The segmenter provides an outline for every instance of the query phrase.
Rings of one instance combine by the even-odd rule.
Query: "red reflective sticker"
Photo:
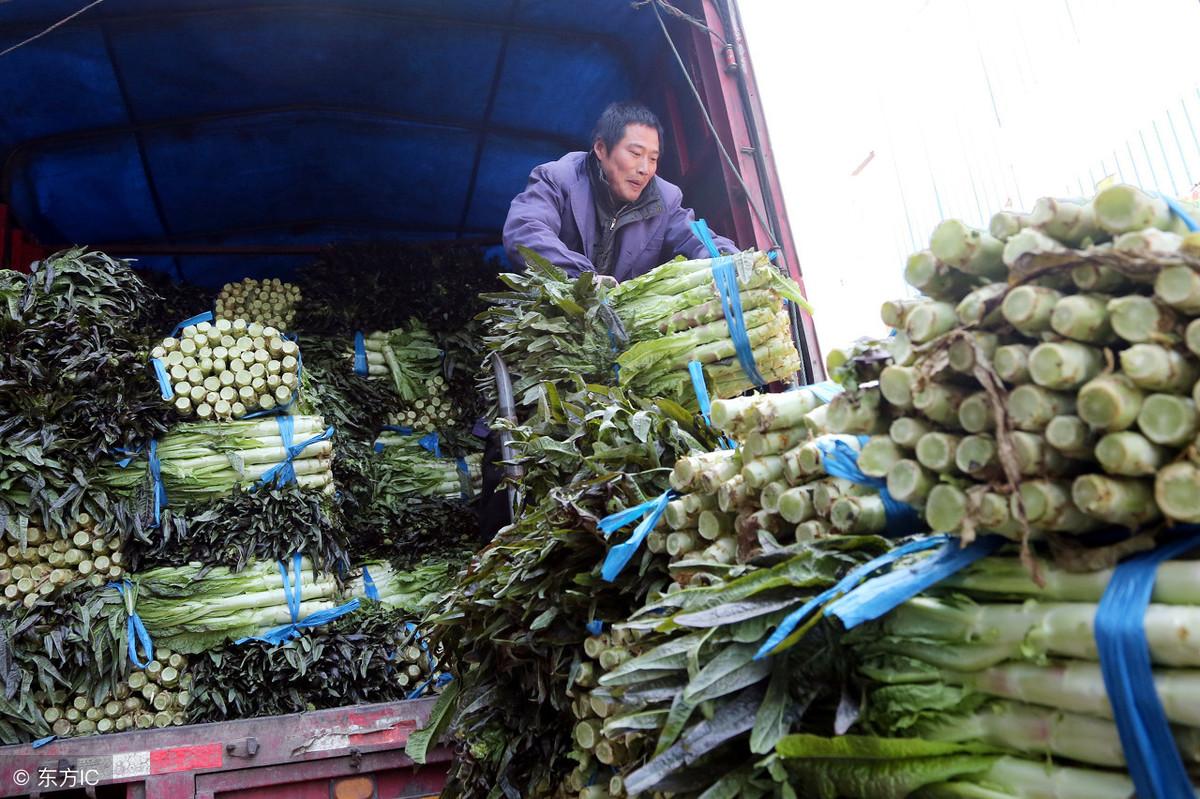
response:
[[[157,750],[150,752],[150,774],[160,774],[198,769],[222,767],[223,763],[223,746],[219,743],[208,744]]]

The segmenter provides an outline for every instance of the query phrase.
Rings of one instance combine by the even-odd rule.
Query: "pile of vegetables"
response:
[[[291,330],[296,316],[296,307],[301,300],[301,291],[298,286],[281,282],[278,278],[259,281],[248,277],[237,283],[228,283],[223,286],[217,297],[214,307],[215,318],[233,321],[242,319],[285,330]]]
[[[381,435],[375,445],[380,462],[378,490],[397,497],[416,496],[439,497],[468,497],[478,493],[481,485],[482,456],[478,454],[467,455],[460,464],[453,458],[437,457],[421,445],[415,435],[388,431]]]
[[[98,587],[111,580],[119,580],[124,573],[125,558],[120,537],[116,535],[104,535],[97,532],[95,521],[89,514],[80,512],[65,529],[45,531],[36,518],[32,524],[7,532],[0,540],[8,546],[0,554],[0,588],[3,592],[2,604],[9,606],[20,603],[29,609],[38,600],[77,580],[86,580],[89,586]]]
[[[169,374],[173,395],[168,401],[181,418],[226,421],[240,418],[257,411],[268,411],[289,405],[299,385],[299,348],[295,342],[284,338],[275,327],[239,318],[234,320],[219,318],[214,322],[201,322],[183,327],[179,338],[167,337],[150,353]]]

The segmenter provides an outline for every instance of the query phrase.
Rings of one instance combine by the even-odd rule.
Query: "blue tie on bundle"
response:
[[[590,635],[599,635],[603,632],[604,624],[603,620],[597,620],[593,619],[586,624],[585,628]]]
[[[356,331],[354,339],[354,373],[364,376],[369,375],[369,370],[365,346],[365,339],[362,331]]]
[[[145,669],[154,658],[154,649],[152,641],[143,623],[135,609],[135,589],[129,581],[125,580],[119,583],[115,582],[108,583],[107,587],[116,589],[124,601],[127,617],[127,647],[131,662],[139,669]],[[145,662],[140,660],[137,653],[137,648],[140,643],[146,658]]]
[[[835,397],[844,392],[844,387],[833,381],[828,380],[802,387],[801,388],[809,391],[824,404],[831,402]]]
[[[118,456],[124,456],[117,459],[117,465],[121,468],[125,468],[143,451],[141,446],[134,449],[130,449],[119,447],[112,449],[108,454],[115,458]]]
[[[440,448],[440,440],[437,432],[435,431],[422,436],[417,442],[420,446],[439,458],[443,457]],[[413,428],[405,426],[387,425],[382,425],[381,430],[400,433],[402,435],[413,435],[415,432]],[[379,453],[384,450],[384,445],[377,441],[374,446],[375,452]]]
[[[252,640],[278,645],[300,635],[303,629],[314,627],[330,622],[360,608],[360,601],[355,598],[340,606],[315,612],[302,619],[299,617],[302,600],[302,558],[299,552],[293,554],[292,569],[292,579],[289,580],[288,570],[283,561],[279,563],[285,596],[292,621],[267,631],[261,635],[242,638],[234,642],[239,645]]]
[[[148,456],[149,470],[153,487],[154,527],[160,526],[161,521],[161,512],[168,505],[168,500],[161,474],[161,463],[157,455],[157,441],[153,439],[149,443]]]
[[[877,490],[883,502],[887,523],[885,532],[891,536],[902,536],[914,533],[920,525],[920,518],[916,509],[911,506],[897,500],[888,493],[885,479],[866,476],[858,467],[858,453],[843,441],[825,438],[817,438],[816,443],[822,454],[823,468],[828,475],[873,488]],[[859,440],[862,444],[869,440],[869,436],[858,436]]]
[[[369,600],[377,602],[381,599],[376,586],[370,574],[367,566],[363,566],[363,576],[365,595]]]
[[[702,364],[698,361],[692,361],[687,365],[701,414],[707,426],[712,427],[711,414],[711,403],[704,376]],[[734,443],[724,435],[720,435],[718,439],[718,445],[725,449],[733,449]]]
[[[1182,760],[1168,719],[1154,685],[1150,653],[1144,627],[1145,614],[1151,599],[1158,567],[1162,563],[1200,546],[1200,528],[1189,525],[1175,529],[1186,531],[1186,537],[1168,543],[1153,551],[1137,554],[1117,566],[1097,608],[1093,629],[1102,674],[1127,765],[1138,796],[1171,799],[1193,798],[1194,790]]]
[[[608,553],[603,564],[601,572],[603,579],[612,583],[632,558],[648,534],[655,526],[665,511],[667,504],[677,495],[670,489],[659,497],[601,519],[598,525],[606,537],[642,516],[642,520],[637,526],[627,541],[612,548]]]
[[[161,397],[164,401],[168,401],[174,398],[174,392],[170,377],[165,366],[159,358],[151,358],[150,361],[154,369],[159,384]]]
[[[280,463],[267,470],[260,478],[260,485],[274,485],[280,487],[296,481],[296,476],[293,464],[294,459],[307,447],[317,442],[331,439],[334,434],[334,427],[330,426],[322,433],[316,435],[299,444],[292,444],[294,429],[294,417],[289,415],[281,415],[276,417],[279,430],[286,454],[285,459]]]
[[[1158,196],[1165,201],[1172,212],[1182,220],[1189,231],[1194,232],[1200,230],[1200,226],[1196,221],[1192,219],[1189,213],[1179,201],[1160,192]]]
[[[691,229],[700,241],[704,244],[713,260],[712,271],[716,287],[721,300],[728,329],[735,348],[735,353],[746,377],[756,386],[762,386],[767,382],[758,371],[749,340],[742,312],[742,307],[733,258],[729,256],[721,256],[705,220],[700,219],[691,222]]]
[[[879,556],[851,571],[837,583],[809,600],[801,607],[784,618],[755,654],[754,659],[762,659],[768,655],[795,631],[797,627],[815,611],[830,601],[848,592],[876,571],[891,564],[903,557],[939,546],[951,540],[947,535],[936,535],[915,540]]]
[[[824,615],[837,617],[848,630],[864,622],[879,618],[926,589],[957,573],[971,564],[996,552],[1008,540],[998,535],[986,535],[963,548],[958,539],[952,538],[946,541],[937,553],[905,568],[892,571],[863,583],[826,607]]]
[[[172,338],[177,337],[184,328],[189,326],[196,325],[203,322],[213,322],[214,318],[214,314],[210,311],[206,311],[184,320],[176,325],[171,334]]]

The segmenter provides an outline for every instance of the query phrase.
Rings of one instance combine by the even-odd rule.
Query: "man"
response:
[[[557,161],[538,166],[532,171],[526,189],[512,201],[503,232],[504,246],[514,265],[524,263],[516,248],[524,245],[574,276],[590,270],[619,282],[642,274],[680,254],[690,258],[708,258],[708,251],[688,226],[695,219],[692,210],[682,206],[682,191],[656,175],[662,143],[662,126],[649,108],[628,102],[608,105],[596,124],[591,151],[569,153]],[[714,235],[715,244],[724,253],[734,253],[738,249],[732,241]]]

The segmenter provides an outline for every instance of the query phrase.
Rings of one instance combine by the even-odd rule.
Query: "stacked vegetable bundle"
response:
[[[124,573],[122,543],[118,535],[104,535],[96,531],[95,521],[89,514],[80,512],[64,530],[45,530],[36,516],[33,523],[10,531],[0,538],[8,547],[0,553],[0,587],[3,591],[2,604],[10,606],[19,603],[31,608],[38,600],[77,580],[86,580],[91,587],[98,587],[111,580],[120,579]]]
[[[929,296],[884,304],[882,318],[899,330],[890,346],[894,362],[882,370],[877,387],[866,387],[844,400],[847,410],[836,430],[874,436],[867,446],[873,468],[886,473],[892,495],[922,508],[931,528],[968,535],[979,529],[1019,538],[1075,536],[1105,526],[1137,527],[1159,519],[1200,520],[1200,468],[1187,459],[1196,430],[1194,384],[1200,371],[1188,341],[1200,352],[1200,324],[1189,320],[1200,308],[1200,261],[1165,202],[1127,186],[1114,186],[1084,204],[1043,198],[1030,215],[997,214],[988,234],[949,220],[935,230],[929,250],[910,257],[905,278]]]
[[[243,418],[246,414],[289,406],[299,385],[299,348],[295,342],[284,338],[276,328],[240,318],[233,320],[221,318],[212,323],[206,321],[183,327],[179,338],[167,337],[150,354],[166,370],[173,393],[168,400],[182,418],[214,419],[224,421]]]
[[[808,307],[797,285],[774,268],[764,253],[744,253],[733,256],[734,270],[730,280],[738,286],[745,352],[739,353],[715,274],[713,260],[670,262],[605,293],[590,272],[570,281],[565,274],[532,252],[524,252],[528,269],[521,275],[500,275],[510,292],[485,295],[495,305],[481,316],[489,325],[488,347],[501,355],[513,372],[517,400],[526,403],[534,396],[526,394],[542,380],[570,380],[573,376],[618,383],[641,396],[669,398],[677,402],[695,404],[688,362],[700,361],[711,391],[719,397],[733,397],[757,385],[746,372],[748,367],[755,369],[764,383],[791,378],[800,366],[783,303],[785,299]]]
[[[412,496],[443,497],[455,498],[472,496],[480,490],[482,475],[482,457],[478,454],[467,455],[459,463],[455,458],[439,457],[422,446],[415,435],[392,432],[386,432],[377,439],[376,448],[379,458],[384,465],[380,468],[387,478],[385,486],[377,486],[377,490],[384,491],[397,497]]]
[[[278,278],[259,281],[248,277],[239,282],[225,284],[218,295],[214,307],[215,315],[218,320],[246,320],[285,330],[291,330],[296,314],[296,307],[302,299],[299,286],[281,282]]]

